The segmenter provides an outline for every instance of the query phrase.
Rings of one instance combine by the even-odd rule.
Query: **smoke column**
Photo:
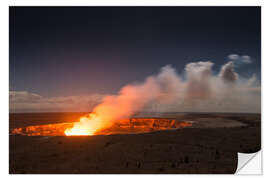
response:
[[[249,87],[256,81],[256,77],[252,76],[249,80],[243,81],[239,81],[239,75],[234,70],[233,62],[231,61],[223,65],[217,75],[212,75],[212,69],[213,63],[209,61],[204,62],[196,62],[187,64],[185,68],[186,79],[184,82],[182,77],[169,65],[162,67],[160,72],[156,75],[147,77],[144,82],[126,85],[120,90],[118,94],[104,97],[99,105],[95,106],[89,117],[83,117],[79,122],[75,124],[73,129],[84,129],[85,132],[99,130],[110,127],[117,121],[128,118],[140,110],[144,109],[151,104],[160,104],[166,107],[170,105],[178,107],[178,112],[181,112],[181,108],[184,108],[186,104],[192,104],[192,108],[196,110],[196,106],[202,106],[202,108],[214,106],[212,107],[217,110],[221,105],[226,104],[228,100],[240,97],[237,93],[249,97],[248,91],[242,91],[244,87]],[[246,81],[246,84],[241,83]],[[252,102],[255,99],[251,99]]]
[[[125,118],[129,117],[141,109],[149,103],[155,101],[157,101],[164,104],[173,103],[177,98],[179,96],[178,91],[181,86],[181,81],[180,77],[170,65],[166,65],[168,66],[163,67],[158,75],[154,76],[147,77],[143,83],[133,84],[124,86],[119,92],[118,95],[110,96],[105,97],[100,104],[93,109],[93,112],[101,119],[105,122],[106,126],[110,126],[116,121]]]

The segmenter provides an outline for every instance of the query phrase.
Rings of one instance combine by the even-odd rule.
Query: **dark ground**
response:
[[[237,152],[248,153],[257,152],[261,147],[261,128],[260,114],[224,114],[210,113],[208,114],[170,114],[168,116],[183,120],[193,121],[194,125],[190,128],[186,128],[173,131],[163,131],[144,134],[137,134],[79,137],[40,137],[16,136],[10,135],[9,156],[9,172],[12,174],[18,174],[27,173],[34,174],[39,173],[43,174],[68,173],[143,173],[153,174],[158,173],[188,174],[193,173],[218,173],[226,174],[235,172],[237,167]],[[10,129],[25,126],[37,124],[60,123],[58,122],[72,121],[84,114],[78,113],[44,113],[40,114],[10,114]]]

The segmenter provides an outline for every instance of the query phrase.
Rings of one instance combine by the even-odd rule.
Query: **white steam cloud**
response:
[[[211,85],[210,85],[212,69],[213,63],[209,61],[205,62],[190,63],[186,65],[185,69],[187,77],[186,94],[187,98],[192,99],[202,99],[209,98],[211,95]]]
[[[179,93],[178,91],[181,87],[181,81],[179,77],[175,71],[171,66],[167,65],[168,66],[163,67],[158,75],[152,76],[147,77],[143,83],[127,85],[122,88],[117,95],[110,96],[106,96],[99,105],[96,106],[93,110],[94,113],[109,125],[115,121],[120,119],[127,118],[144,108],[148,103],[158,102],[162,104],[170,104],[175,102],[178,98]]]
[[[208,61],[204,62],[196,62],[187,64],[184,70],[186,78],[179,75],[173,67],[169,65],[162,67],[160,73],[146,78],[144,82],[126,85],[121,89],[117,95],[103,95],[81,96],[59,97],[47,98],[33,93],[13,91],[10,92],[10,112],[33,110],[31,111],[50,111],[51,108],[55,111],[79,111],[83,109],[91,110],[101,116],[104,120],[112,122],[115,120],[125,118],[131,116],[135,113],[141,111],[155,111],[162,112],[166,111],[181,112],[193,111],[194,112],[260,112],[261,108],[260,103],[260,84],[254,74],[251,78],[246,79],[240,76],[234,69],[234,61],[230,61],[222,66],[218,74],[213,74],[212,69],[215,63]],[[239,57],[230,57],[236,59]]]
[[[238,79],[238,74],[234,71],[233,62],[231,61],[227,63],[228,64],[223,65],[219,74],[219,76],[225,83],[229,83],[234,82]]]

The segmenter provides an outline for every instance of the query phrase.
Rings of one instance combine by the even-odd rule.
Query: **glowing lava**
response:
[[[85,136],[94,135],[96,131],[100,129],[102,126],[102,122],[100,118],[96,115],[92,113],[86,116],[82,117],[81,117],[79,122],[75,122],[72,128],[67,128],[64,133],[68,136]]]
[[[71,122],[52,124],[39,125],[29,126],[18,128],[13,129],[11,132],[12,135],[38,136],[83,136],[100,135],[123,134],[146,133],[155,131],[170,130],[188,127],[192,126],[192,122],[188,121],[183,121],[177,120],[170,118],[135,118],[123,119],[119,120],[113,124],[107,122],[102,119],[95,114],[90,114],[80,118],[80,121],[76,122]]]

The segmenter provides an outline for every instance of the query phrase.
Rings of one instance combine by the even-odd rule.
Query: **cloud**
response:
[[[250,56],[244,55],[245,56],[241,56],[241,59],[243,63],[248,63],[246,64],[252,63],[251,58]]]
[[[33,93],[25,91],[10,91],[9,94],[9,106],[10,112],[69,112],[75,112],[82,111],[87,112],[89,111],[96,105],[100,102],[104,95],[98,95],[98,94],[86,96],[76,96],[54,97],[44,97],[40,95]]]
[[[228,59],[233,60],[239,60],[240,58],[241,57],[237,54],[230,54],[229,56],[228,54]]]
[[[9,94],[9,98],[11,101],[12,102],[22,103],[27,102],[32,103],[39,102],[43,97],[39,95],[34,93],[30,93],[26,91],[10,91]]]
[[[247,55],[243,55],[241,56],[237,54],[230,54],[229,56],[228,54],[228,59],[235,62],[237,64],[248,64],[252,63],[251,57]]]
[[[109,118],[116,119],[133,115],[134,113],[143,111],[170,112],[261,112],[261,92],[260,83],[257,79],[255,74],[249,78],[245,78],[236,72],[234,68],[235,61],[230,61],[220,67],[220,73],[213,73],[212,68],[215,64],[210,61],[201,61],[187,64],[180,76],[171,65],[164,66],[158,74],[146,77],[145,81],[138,83],[132,83],[127,85],[120,89],[119,93],[109,95],[97,94],[82,96],[46,97],[35,93],[23,91],[10,91],[9,95],[10,105],[10,112],[53,112],[82,111],[86,112],[93,111],[98,112],[106,116],[107,113],[110,114]],[[185,78],[181,75],[185,75]]]

